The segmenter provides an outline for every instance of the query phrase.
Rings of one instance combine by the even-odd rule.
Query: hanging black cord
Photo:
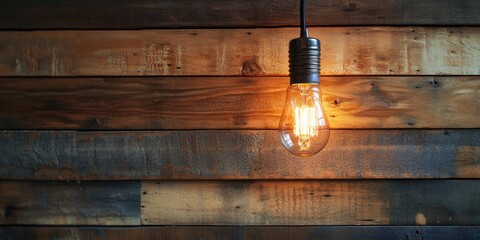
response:
[[[300,37],[308,37],[308,33],[306,25],[306,0],[300,0],[300,26],[301,28],[300,33]]]

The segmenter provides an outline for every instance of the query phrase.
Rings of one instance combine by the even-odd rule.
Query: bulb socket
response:
[[[320,42],[317,38],[304,37],[292,39],[289,44],[289,64],[290,80],[290,84],[309,83],[315,84],[319,84],[320,80],[319,71],[320,73]]]

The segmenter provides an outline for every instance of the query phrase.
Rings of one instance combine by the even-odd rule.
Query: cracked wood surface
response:
[[[0,225],[10,224],[37,225],[140,225],[140,181],[112,182],[57,182],[35,181],[0,181]]]
[[[297,0],[185,0],[179,1],[173,0],[153,1],[145,0],[127,1],[97,0],[67,1],[4,0],[0,2],[0,29],[133,29],[156,28],[218,28],[298,26],[299,12],[299,5]],[[441,1],[431,0],[356,0],[352,1],[324,0],[322,1],[308,1],[308,22],[309,26],[323,25],[479,25],[480,19],[480,3],[475,0],[445,0]]]
[[[146,130],[223,129],[277,129],[285,99],[285,93],[290,80],[285,77],[226,77],[222,78],[202,77],[143,77],[123,78],[0,78],[0,129],[37,129],[120,130],[131,129]],[[452,77],[430,76],[415,77],[403,76],[387,76],[383,77],[366,76],[362,77],[323,77],[321,81],[322,100],[332,129],[413,128],[480,128],[478,117],[480,113],[480,80],[478,76],[468,77],[460,76]]]
[[[143,225],[478,225],[480,221],[477,205],[480,200],[480,182],[476,180],[376,180],[365,181],[319,180],[303,181],[162,181],[158,182],[142,181],[142,197],[141,220]]]
[[[150,76],[169,75],[184,76],[188,75],[219,76],[255,76],[262,75],[275,76],[288,74],[288,42],[292,39],[298,37],[298,28],[264,28],[262,29],[207,29],[108,31],[5,31],[0,33],[0,76]],[[480,29],[472,27],[349,27],[319,28],[309,28],[310,36],[319,38],[322,44],[321,57],[321,74],[326,75],[478,75],[480,71]]]
[[[216,130],[206,131],[109,131],[105,132],[47,131],[4,131],[0,133],[0,179],[49,180],[93,180],[174,179],[356,179],[463,178],[480,178],[480,130],[332,130],[329,144],[318,154],[309,158],[301,158],[291,155],[283,147],[278,139],[277,131],[251,130],[229,131]]]

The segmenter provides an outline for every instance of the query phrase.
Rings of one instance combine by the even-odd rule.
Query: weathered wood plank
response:
[[[80,129],[84,130],[99,129],[268,129],[277,129],[285,99],[285,92],[289,83],[289,78],[265,77],[261,78],[233,77],[229,78],[162,77],[154,78],[0,78],[0,129]],[[479,128],[480,102],[480,77],[324,77],[321,84],[324,104],[332,128]]]
[[[479,207],[480,201],[480,182],[475,180],[392,180],[388,181],[376,180],[367,181],[310,180],[306,181],[162,181],[156,182],[142,181],[142,198],[141,221],[145,225],[341,225],[478,225],[480,221]]]
[[[158,2],[145,0],[129,1],[121,1],[105,0],[101,1],[85,0],[80,2],[56,0],[52,1],[18,0],[0,1],[0,28],[7,29],[105,29],[179,28],[232,27],[283,26],[297,26],[299,20],[298,11],[299,5],[297,0],[276,1],[266,0],[236,0],[220,1],[208,0],[198,1],[194,0],[180,1],[171,0]],[[313,25],[414,25],[418,24],[439,25],[478,25],[480,21],[480,2],[476,0],[448,0],[444,1],[426,0],[421,1],[407,0],[368,0],[346,1],[329,0],[325,1],[308,1],[308,24]]]
[[[0,179],[96,180],[123,179],[313,179],[411,178],[480,178],[480,130],[436,130],[432,131],[416,130],[333,130],[328,145],[318,154],[309,158],[298,158],[288,153],[278,140],[277,131],[184,131],[162,132],[111,132],[31,131],[5,131],[0,134]]]
[[[136,181],[120,182],[54,182],[0,181],[0,224],[31,224],[54,225],[140,225],[140,182]]]
[[[157,75],[205,75],[209,76],[274,75],[288,75],[288,42],[299,35],[297,28],[264,28],[262,29],[226,29],[111,31],[62,31],[0,32],[0,76],[103,76],[120,75],[124,76]],[[333,75],[475,75],[480,74],[480,28],[464,27],[341,27],[337,28],[310,28],[310,35],[322,40],[322,74]]]
[[[431,239],[440,240],[478,240],[480,235],[480,227],[476,226],[384,226],[307,226],[286,226],[278,227],[264,226],[260,227],[240,226],[231,227],[225,226],[218,227],[204,226],[199,227],[194,226],[138,227],[16,227],[0,227],[0,239],[7,240],[30,239],[34,240],[49,239],[81,239],[98,240],[165,239],[173,240],[190,239],[226,239],[237,240],[260,239],[264,240],[295,239],[300,240],[304,239],[341,240],[356,240],[360,239],[379,240]]]

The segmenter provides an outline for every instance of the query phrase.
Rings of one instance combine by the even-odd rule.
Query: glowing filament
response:
[[[318,130],[319,124],[316,115],[316,110],[314,106],[303,105],[299,107],[295,107],[295,115],[294,134],[299,138],[298,142],[301,150],[306,150],[310,148],[310,139],[318,135]]]

